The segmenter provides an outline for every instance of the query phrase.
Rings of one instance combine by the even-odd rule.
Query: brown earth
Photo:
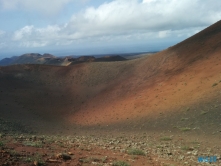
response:
[[[184,41],[161,52],[137,59],[127,61],[115,62],[103,62],[84,63],[68,66],[26,65],[18,65],[0,68],[0,103],[1,117],[8,120],[28,126],[41,133],[55,133],[64,134],[81,133],[85,134],[120,133],[124,132],[136,134],[146,132],[153,132],[166,135],[181,135],[195,138],[207,142],[213,138],[213,145],[219,146],[221,131],[220,127],[221,90],[221,21],[213,25]]]
[[[112,165],[118,166],[117,164],[121,163],[128,164],[136,166],[146,165],[147,166],[160,166],[160,162],[167,163],[169,162],[162,159],[159,159],[156,155],[150,154],[148,148],[144,151],[139,150],[140,154],[136,155],[132,155],[131,152],[136,152],[132,149],[126,152],[125,148],[126,144],[123,147],[116,143],[116,139],[112,138],[113,139],[109,138],[108,143],[106,138],[102,140],[94,137],[76,136],[68,137],[48,136],[18,135],[8,136],[4,135],[0,139],[5,141],[4,145],[0,149],[0,165],[21,165],[25,166],[36,165],[45,165],[52,166],[59,165],[63,166],[67,165],[76,166],[103,165],[107,166]]]

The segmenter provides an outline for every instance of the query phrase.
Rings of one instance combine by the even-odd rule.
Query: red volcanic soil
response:
[[[220,84],[221,78],[221,59],[220,55],[221,49],[221,44],[220,40],[221,34],[221,21],[188,39],[168,49],[154,55],[131,61],[124,63],[120,65],[125,66],[126,72],[124,70],[121,72],[122,76],[114,79],[114,83],[110,85],[91,99],[86,101],[75,113],[69,116],[70,122],[85,125],[110,125],[114,123],[123,123],[130,124],[130,122],[134,120],[138,122],[138,126],[143,125],[144,129],[146,124],[141,124],[140,119],[146,120],[152,118],[156,118],[161,114],[165,114],[169,116],[181,113],[183,110],[190,109],[189,116],[195,115],[196,119],[204,110],[212,113],[214,117],[214,122],[218,122],[217,116],[214,114],[219,114],[215,110],[220,108],[219,102],[220,100],[220,92],[221,88]],[[95,73],[98,79],[100,77],[99,73]]]
[[[107,62],[85,63],[63,67],[54,66],[32,65],[18,65],[0,68],[0,103],[2,116],[10,119],[34,124],[34,127],[45,125],[51,127],[50,122],[59,126],[58,121],[70,125],[74,125],[83,127],[98,126],[113,127],[117,125],[144,129],[153,127],[164,128],[178,127],[184,125],[179,122],[181,118],[185,118],[191,121],[198,118],[204,120],[197,123],[191,127],[198,127],[205,124],[205,118],[200,117],[201,113],[206,112],[210,112],[211,117],[208,123],[219,123],[218,114],[220,95],[221,66],[220,60],[221,44],[220,40],[221,34],[221,23],[220,21],[190,38],[159,53],[150,56],[128,61],[116,62]],[[155,122],[154,118],[158,118],[159,122]],[[184,115],[183,110],[188,110]],[[163,115],[164,119],[159,119]],[[176,123],[172,123],[175,119]]]
[[[137,140],[140,144],[139,148],[154,145],[152,154],[159,156],[162,152],[171,159],[175,157],[174,154],[177,156],[176,160],[183,161],[181,153],[184,153],[185,159],[194,163],[189,155],[197,156],[206,154],[211,155],[220,154],[219,142],[220,144],[221,90],[221,20],[206,29],[180,43],[161,52],[137,59],[117,62],[102,62],[84,63],[67,66],[27,65],[17,65],[4,67],[0,67],[0,104],[1,122],[0,133],[8,133],[9,129],[13,132],[17,131],[26,132],[31,130],[49,134],[77,134],[86,135],[95,134],[96,136],[104,134],[125,134],[129,133],[142,135],[141,137],[144,142]],[[2,159],[7,160],[10,155],[3,147],[0,152]],[[208,150],[208,147],[204,146],[204,153],[198,149],[200,145],[199,141],[204,141],[203,144],[213,148],[214,151]],[[0,134],[0,147],[3,143],[7,148],[11,142],[7,142]],[[94,149],[100,153],[109,154],[113,152],[107,151],[103,152],[99,147],[99,142]],[[167,141],[172,139],[176,141],[173,144],[167,143],[158,144],[159,140]],[[175,144],[177,148],[172,152],[164,150],[168,147],[173,148]],[[122,146],[124,141],[128,144],[128,139],[123,139],[128,136],[123,136]],[[21,144],[17,143],[15,148],[21,148],[23,143]],[[47,161],[48,157],[42,154],[44,161]],[[129,147],[137,145],[133,142],[127,146]],[[152,139],[157,140],[152,143],[146,144]],[[143,161],[147,159],[141,157],[138,163]],[[147,138],[146,133],[151,134],[151,138]],[[115,157],[120,155],[121,160],[123,154],[115,155]],[[159,133],[159,135],[152,137],[155,133]],[[193,142],[197,142],[197,146],[193,145]],[[108,146],[113,144],[110,141]],[[188,146],[183,141],[187,141]],[[111,162],[111,157],[107,160]],[[15,150],[20,153],[23,151]],[[82,154],[89,155],[87,152]],[[51,152],[49,148],[47,152]],[[82,156],[76,157],[80,159]],[[75,160],[77,164],[79,160]],[[157,166],[157,162],[153,162]]]

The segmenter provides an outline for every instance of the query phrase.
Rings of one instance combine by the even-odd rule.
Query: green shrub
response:
[[[113,164],[113,166],[130,166],[127,162],[123,161],[115,161]]]
[[[22,160],[27,163],[31,163],[36,162],[37,164],[37,166],[45,166],[46,164],[42,157],[43,156],[41,156],[38,154],[34,156],[28,156]]]
[[[199,114],[203,115],[207,114],[207,111],[203,111]]]
[[[145,155],[145,154],[142,150],[138,149],[129,149],[128,152],[129,155]]]
[[[24,140],[23,145],[28,146],[40,148],[43,146],[42,143],[43,142],[37,141],[32,142],[34,141],[25,141]]]
[[[4,143],[2,142],[0,142],[0,147],[3,147],[4,145]]]
[[[219,84],[215,83],[211,86],[213,87],[218,85]]]
[[[182,146],[181,149],[187,151],[191,149],[189,146]]]
[[[173,139],[169,137],[168,137],[163,137],[159,140],[165,141],[169,141]]]
[[[180,130],[184,132],[189,131],[192,129],[187,127],[186,127],[184,128],[180,128]]]

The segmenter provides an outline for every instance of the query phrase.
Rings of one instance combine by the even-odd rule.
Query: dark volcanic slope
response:
[[[71,57],[72,56],[62,57],[57,57],[53,55],[46,53],[42,55],[38,53],[29,53],[18,56],[17,56],[9,58],[5,58],[1,60],[0,61],[0,66],[16,65],[21,64],[38,64],[49,65],[64,66],[73,65],[86,62],[106,62],[117,61],[121,61],[128,60],[118,55],[114,56],[106,56],[98,58],[96,58],[93,56],[81,56],[77,58]]]
[[[1,60],[0,61],[0,66],[6,66],[11,64],[19,58],[16,56],[13,57],[9,58],[5,58]]]
[[[153,55],[134,60],[118,62],[109,62],[83,63],[65,67],[34,65],[28,65],[4,67],[0,67],[0,104],[2,116],[13,119],[22,119],[23,123],[27,122],[37,127],[37,124],[45,125],[45,129],[53,124],[65,123],[69,125],[77,125],[102,128],[115,128],[124,130],[133,128],[137,130],[156,129],[178,130],[183,128],[187,128],[197,132],[205,132],[201,129],[209,129],[210,134],[217,131],[220,123],[221,77],[221,59],[220,55],[221,51],[221,23],[220,21],[210,27],[188,39],[168,49]]]
[[[123,61],[127,59],[118,55],[115,56],[107,56],[95,59],[96,62],[102,62],[115,61]]]

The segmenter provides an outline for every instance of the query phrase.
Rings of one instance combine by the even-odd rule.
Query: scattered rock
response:
[[[69,155],[75,155],[71,152],[68,152]]]
[[[60,161],[53,159],[48,159],[47,162],[52,163],[59,163]]]
[[[35,160],[33,164],[36,166],[38,166],[40,164],[36,161]]]
[[[64,153],[60,153],[56,155],[58,159],[59,158],[65,160],[71,160],[71,156],[68,154]]]

